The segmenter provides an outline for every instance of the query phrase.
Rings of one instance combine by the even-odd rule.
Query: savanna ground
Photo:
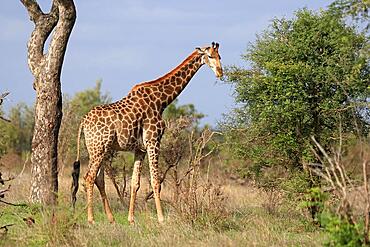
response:
[[[81,188],[78,193],[77,210],[73,213],[70,207],[70,195],[69,191],[71,180],[70,173],[71,167],[66,167],[61,170],[59,184],[60,190],[58,207],[52,208],[43,208],[39,206],[27,203],[30,183],[30,173],[29,164],[26,164],[24,172],[7,184],[11,184],[11,190],[6,197],[6,201],[18,204],[26,203],[24,206],[11,206],[0,203],[0,226],[11,224],[6,231],[2,229],[0,241],[0,246],[320,246],[325,239],[325,234],[307,218],[300,208],[283,200],[278,194],[271,195],[247,182],[229,178],[211,165],[207,170],[203,171],[197,182],[197,197],[187,205],[173,204],[174,191],[170,184],[164,184],[161,195],[165,214],[165,224],[158,224],[156,216],[155,207],[152,199],[145,203],[145,197],[149,189],[148,182],[148,175],[144,174],[141,179],[142,183],[138,196],[135,225],[130,225],[127,220],[128,205],[128,196],[125,197],[125,206],[120,202],[110,180],[106,178],[107,190],[116,222],[110,225],[104,214],[97,189],[94,192],[95,204],[94,202],[95,225],[88,225],[86,217],[85,194]],[[21,172],[23,165],[22,159],[12,155],[7,155],[2,158],[3,177],[14,176]],[[191,207],[196,207],[196,211],[192,211]],[[86,168],[82,167],[82,175]],[[219,165],[215,161],[214,166]]]

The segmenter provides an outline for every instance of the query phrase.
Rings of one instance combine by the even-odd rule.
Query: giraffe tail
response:
[[[78,182],[80,173],[80,162],[79,158],[80,154],[80,143],[81,133],[83,126],[83,122],[81,122],[79,127],[77,141],[77,156],[76,160],[73,165],[72,176],[71,195],[71,199],[73,210],[75,207],[76,199],[76,195],[78,190],[79,184]]]

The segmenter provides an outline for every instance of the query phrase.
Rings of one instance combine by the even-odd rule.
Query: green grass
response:
[[[0,241],[0,246],[131,246],[320,246],[325,237],[323,233],[306,221],[303,217],[296,213],[287,211],[269,215],[264,208],[260,207],[244,205],[229,212],[227,216],[216,220],[212,214],[203,213],[194,221],[186,220],[171,209],[166,205],[167,210],[165,224],[158,225],[155,212],[151,206],[146,209],[141,209],[136,213],[136,225],[129,225],[127,221],[127,210],[117,205],[113,205],[116,224],[109,224],[99,203],[95,203],[95,225],[87,225],[86,220],[86,215],[82,200],[80,200],[76,212],[72,213],[66,202],[61,202],[59,206],[53,210],[49,208],[44,210],[37,206],[16,207],[6,206],[1,206],[0,226],[13,223],[7,234],[2,234]],[[23,220],[29,216],[35,219],[36,223],[29,227]]]

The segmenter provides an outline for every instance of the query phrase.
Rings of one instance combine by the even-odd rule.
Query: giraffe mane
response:
[[[172,70],[166,74],[154,80],[150,81],[143,82],[136,85],[129,91],[131,92],[137,90],[142,87],[153,85],[154,85],[169,77],[170,77],[176,73],[186,64],[197,55],[199,54],[198,51],[195,50],[194,52],[190,54],[187,58],[176,67]]]

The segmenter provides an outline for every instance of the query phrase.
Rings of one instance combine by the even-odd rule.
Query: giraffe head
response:
[[[200,48],[196,48],[197,52],[202,55],[202,63],[207,65],[213,70],[215,74],[218,78],[222,77],[223,73],[221,62],[220,63],[221,58],[218,51],[219,45],[218,43],[212,42],[212,45],[210,46]]]

